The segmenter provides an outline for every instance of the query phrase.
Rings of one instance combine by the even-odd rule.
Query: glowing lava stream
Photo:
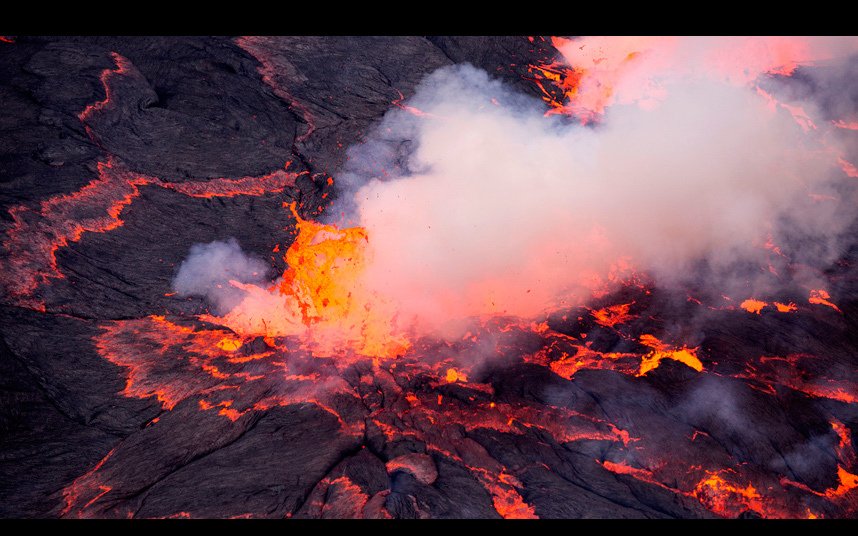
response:
[[[44,305],[34,294],[40,285],[65,277],[57,264],[56,251],[82,239],[84,233],[105,233],[123,226],[122,213],[140,194],[140,186],[155,186],[175,191],[189,197],[208,198],[243,196],[259,196],[264,194],[281,192],[293,186],[297,177],[303,173],[288,172],[289,161],[283,169],[259,177],[219,178],[204,181],[172,182],[132,172],[124,168],[113,159],[97,163],[98,176],[76,192],[53,196],[41,202],[37,209],[23,205],[12,207],[9,212],[13,222],[6,232],[3,247],[9,254],[0,259],[0,266],[3,270],[2,283],[7,294],[19,304],[44,311]]]
[[[92,114],[97,112],[103,109],[111,103],[112,99],[112,90],[110,84],[108,83],[111,78],[118,75],[123,76],[128,74],[131,68],[131,63],[124,57],[116,52],[111,52],[111,57],[117,67],[114,69],[104,69],[100,75],[100,79],[105,95],[104,99],[96,102],[88,106],[78,114],[78,119],[85,124]]]

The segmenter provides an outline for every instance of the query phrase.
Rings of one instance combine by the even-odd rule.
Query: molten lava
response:
[[[638,374],[640,376],[646,375],[650,371],[658,367],[662,359],[670,359],[682,363],[699,372],[703,371],[703,365],[697,355],[697,348],[691,348],[685,347],[677,348],[673,348],[663,343],[655,337],[649,334],[645,334],[640,337],[640,343],[653,349],[651,352],[643,357]]]
[[[608,327],[612,327],[618,324],[626,323],[637,316],[629,314],[629,310],[633,303],[627,303],[625,304],[615,305],[592,311],[591,314],[598,324]]]
[[[778,312],[784,313],[788,313],[797,311],[797,306],[795,303],[791,302],[785,304],[780,302],[773,302]]]
[[[751,313],[759,314],[762,309],[768,305],[766,302],[761,301],[753,299],[747,299],[740,304],[741,308]]]
[[[204,316],[208,320],[223,325],[245,336],[300,336],[308,348],[318,355],[332,355],[339,351],[352,351],[361,355],[385,358],[401,355],[411,344],[403,334],[394,331],[396,313],[387,302],[364,288],[360,280],[366,263],[366,245],[369,239],[365,230],[359,227],[342,229],[304,219],[299,215],[294,202],[288,206],[296,220],[297,236],[283,258],[288,265],[278,284],[268,289],[232,281],[232,285],[247,292],[245,299],[224,316]]]
[[[842,312],[839,307],[830,301],[831,297],[827,290],[821,289],[815,289],[810,291],[808,302],[812,304],[816,304],[828,306],[838,312]]]
[[[106,69],[100,74],[100,79],[105,95],[104,99],[89,105],[77,115],[81,122],[86,123],[91,116],[95,113],[110,105],[112,98],[112,90],[109,82],[112,77],[119,76],[126,76],[133,67],[129,60],[116,52],[112,52],[111,56],[116,66],[116,69]]]
[[[743,486],[726,479],[719,473],[712,472],[702,479],[693,491],[694,496],[715,513],[727,517],[735,517],[745,510],[750,510],[759,514],[765,514],[766,510],[763,499],[755,487],[749,484]]]

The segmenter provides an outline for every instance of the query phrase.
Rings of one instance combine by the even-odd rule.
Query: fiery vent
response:
[[[297,236],[283,257],[288,266],[279,281],[269,289],[230,280],[232,285],[246,292],[248,297],[223,317],[206,316],[205,319],[228,327],[245,336],[257,335],[266,337],[301,336],[310,350],[324,356],[350,350],[363,356],[392,357],[402,354],[411,345],[407,339],[394,331],[394,319],[390,306],[362,286],[360,279],[366,262],[368,236],[365,229],[358,227],[342,229],[304,219],[299,215],[294,202],[288,206],[296,221]]]

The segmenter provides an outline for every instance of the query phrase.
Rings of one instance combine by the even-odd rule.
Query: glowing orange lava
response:
[[[856,455],[852,445],[851,430],[839,421],[835,420],[832,420],[831,425],[833,430],[839,438],[839,443],[837,447],[837,452],[838,458],[841,462],[850,466],[854,464],[856,460]]]
[[[830,301],[830,294],[826,290],[822,289],[815,289],[810,291],[810,296],[808,300],[810,304],[818,304],[827,306],[832,308],[837,311],[842,313],[839,307]]]
[[[806,492],[834,501],[838,501],[852,495],[851,492],[858,487],[858,475],[853,474],[846,470],[842,465],[838,465],[837,471],[838,483],[837,487],[829,488],[822,492],[817,491],[804,484],[787,479],[782,479],[782,484],[792,486],[800,489]]]
[[[700,481],[692,493],[705,506],[714,512],[725,517],[736,517],[746,509],[762,515],[767,513],[762,497],[756,488],[750,484],[743,486],[731,482],[718,473],[710,471],[707,476]]]
[[[843,378],[829,378],[821,377],[817,374],[810,374],[808,368],[815,361],[815,356],[808,354],[791,354],[784,357],[776,356],[761,356],[756,364],[748,363],[746,372],[732,375],[735,377],[750,380],[753,385],[762,385],[761,390],[770,394],[775,394],[774,385],[782,385],[813,397],[830,399],[848,403],[858,403],[858,386]]]
[[[651,352],[643,357],[638,374],[639,377],[645,375],[650,371],[658,367],[662,359],[670,359],[682,363],[699,372],[703,371],[703,365],[697,355],[697,348],[690,348],[686,347],[678,348],[673,348],[663,343],[655,337],[649,334],[645,334],[640,337],[640,343],[653,349]]]
[[[511,488],[505,488],[497,486],[493,486],[490,490],[493,498],[493,504],[497,512],[505,519],[538,519],[534,508],[525,502],[517,491]]]
[[[607,470],[613,473],[627,475],[631,476],[638,480],[655,485],[676,493],[680,493],[679,490],[672,488],[657,480],[651,470],[644,469],[633,467],[624,462],[618,463],[606,460],[599,463]]]
[[[773,302],[778,312],[785,313],[795,312],[798,309],[796,304],[792,302],[786,304],[779,302]]]
[[[78,118],[85,124],[92,114],[101,110],[110,104],[112,100],[112,92],[110,84],[108,82],[111,78],[118,75],[123,76],[128,74],[131,68],[131,63],[125,58],[116,52],[111,52],[111,57],[116,65],[116,69],[106,69],[100,74],[100,79],[105,95],[104,99],[88,106],[78,114]]]
[[[454,368],[448,368],[446,374],[445,379],[447,383],[453,383],[458,381],[467,382],[467,375],[460,371],[458,371]]]
[[[637,317],[628,313],[634,302],[630,303],[615,305],[592,311],[591,314],[595,319],[596,323],[608,327],[612,327],[618,324],[625,323]]]
[[[156,397],[164,410],[171,410],[181,401],[198,396],[197,406],[203,411],[214,411],[233,422],[252,410],[264,411],[274,407],[302,403],[313,404],[334,416],[345,430],[357,430],[354,423],[347,423],[332,408],[326,397],[339,393],[350,392],[334,372],[336,363],[314,363],[317,373],[304,375],[306,357],[294,354],[288,362],[270,359],[275,352],[270,348],[261,352],[253,352],[229,331],[217,329],[201,329],[173,322],[162,316],[152,316],[140,319],[116,321],[103,326],[103,332],[93,340],[101,357],[127,370],[127,381],[122,395],[135,398]],[[333,365],[324,390],[318,388],[319,374]],[[265,394],[260,397],[258,391],[261,387]]]
[[[343,229],[304,219],[299,215],[293,202],[288,206],[296,219],[297,236],[283,258],[288,265],[279,283],[270,289],[234,282],[230,283],[247,292],[245,299],[224,316],[203,316],[207,320],[224,325],[245,336],[300,336],[311,351],[321,355],[331,355],[340,351],[352,351],[361,355],[385,358],[401,355],[411,345],[406,337],[394,331],[395,313],[389,304],[364,288],[360,280],[366,261],[366,246],[369,238],[364,228],[356,227]]]
[[[578,441],[610,442],[602,451],[644,456],[646,436],[634,437],[608,420],[605,411],[594,415],[559,406],[511,402],[480,378],[479,369],[444,356],[432,363],[437,348],[405,335],[397,325],[396,308],[364,288],[361,277],[368,262],[370,235],[361,227],[341,228],[301,218],[294,202],[288,205],[296,221],[296,238],[283,257],[288,267],[270,288],[233,281],[229,283],[246,294],[242,302],[223,316],[201,315],[200,319],[221,324],[223,329],[202,328],[188,320],[156,316],[107,323],[93,342],[100,355],[126,372],[125,397],[154,398],[168,412],[184,401],[210,418],[228,425],[244,422],[250,412],[308,402],[335,416],[344,431],[368,439],[370,428],[388,441],[411,440],[424,444],[426,453],[398,454],[384,463],[387,472],[406,471],[428,487],[439,477],[434,459],[441,456],[466,468],[490,496],[493,507],[504,518],[538,518],[525,486],[524,469],[502,464],[472,437],[477,429],[518,436],[537,435],[542,446],[550,440],[563,444]],[[102,232],[122,226],[121,213],[147,184],[197,198],[259,195],[293,186],[296,175],[280,170],[262,177],[175,183],[114,170],[110,162],[99,166],[99,178],[76,193],[49,199],[39,210],[16,206],[6,248],[24,250],[8,264],[25,276],[13,295],[27,297],[50,277],[63,277],[56,263],[56,249],[79,239],[84,232]],[[629,332],[633,301],[590,310],[580,307],[579,323],[592,327],[587,311],[599,327],[588,333],[558,327],[550,321],[515,319],[491,334],[519,331],[536,342],[523,361],[547,368],[569,381],[581,369],[608,369],[627,375],[626,382],[639,381],[668,358],[703,373],[699,348],[664,343],[654,335]],[[569,61],[530,67],[552,113],[573,113],[586,122],[595,119],[613,102],[648,104],[658,100],[663,88],[652,82],[635,94],[619,78],[665,46],[674,55],[680,47],[670,38],[630,38],[615,49],[598,40],[553,40]],[[805,506],[787,511],[772,498],[778,493],[745,470],[694,465],[661,450],[655,463],[595,460],[607,471],[695,499],[716,514],[731,518],[750,511],[765,517],[818,516]],[[762,384],[774,395],[774,384],[845,402],[858,403],[853,384],[810,377],[802,364],[814,356],[797,354],[784,357],[762,357],[737,377]],[[320,480],[305,503],[315,517],[390,517],[382,505],[384,495],[372,496],[348,476],[330,476]],[[799,43],[774,40],[763,62],[744,72],[735,70],[734,58],[709,58],[725,77],[750,81],[760,74],[789,75],[809,56]],[[83,515],[94,506],[120,496],[100,472],[113,451],[64,490],[65,508],[61,513]],[[830,423],[838,439],[838,485],[821,492],[797,483],[787,483],[817,497],[840,500],[857,488],[850,428],[835,419]],[[797,311],[796,303],[766,302],[751,298],[739,304],[747,312],[758,315],[771,304],[781,314]],[[110,102],[109,78],[126,72],[120,56],[115,58],[117,69],[102,73],[106,98],[81,112],[81,121]],[[602,352],[591,341],[606,333],[625,344],[645,346],[632,352]],[[369,417],[336,411],[333,394],[352,396],[368,409]],[[681,436],[701,449],[718,440],[718,434],[685,428]],[[808,129],[817,128],[802,109],[773,101]],[[811,290],[809,301],[839,310],[825,290]],[[273,88],[274,66],[263,63],[262,74]],[[485,342],[469,331],[457,344],[475,344]],[[417,116],[426,113],[402,104],[402,94],[393,104]],[[80,208],[95,209],[96,217],[76,218]],[[783,254],[770,237],[765,247],[778,256]],[[593,294],[602,297],[609,292],[597,287]],[[257,44],[243,37],[246,49]],[[191,517],[186,511],[170,517]]]
[[[849,472],[838,464],[838,481],[839,483],[837,488],[827,490],[825,495],[830,498],[839,497],[845,495],[854,489],[858,488],[858,476]]]
[[[741,308],[751,313],[760,314],[760,312],[764,307],[768,306],[769,303],[753,299],[747,299],[740,304]]]

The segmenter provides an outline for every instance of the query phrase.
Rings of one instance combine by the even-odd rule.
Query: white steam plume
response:
[[[243,299],[244,292],[229,282],[236,281],[243,283],[261,283],[265,281],[269,268],[266,262],[245,254],[235,238],[224,241],[215,241],[205,244],[194,244],[191,248],[187,259],[182,262],[173,282],[173,288],[179,296],[197,295],[206,297],[218,313],[226,313]]]
[[[453,317],[498,313],[531,316],[552,304],[579,301],[597,278],[603,281],[622,258],[667,284],[686,275],[690,267],[704,260],[717,275],[739,261],[766,261],[765,242],[770,238],[781,244],[790,241],[785,229],[807,232],[824,246],[814,248],[813,256],[836,254],[833,239],[855,216],[809,200],[809,194],[830,195],[845,177],[835,162],[845,148],[802,127],[784,107],[775,107],[743,80],[672,75],[656,103],[612,103],[598,125],[584,127],[556,117],[544,118],[545,104],[513,93],[484,72],[467,65],[441,69],[425,79],[406,108],[389,111],[372,138],[350,151],[348,166],[337,178],[347,190],[340,205],[330,212],[367,228],[371,259],[365,275],[367,286],[396,303],[401,317],[432,328]],[[820,115],[811,102],[802,102],[804,112],[811,118]],[[718,46],[711,39],[698,46]]]

